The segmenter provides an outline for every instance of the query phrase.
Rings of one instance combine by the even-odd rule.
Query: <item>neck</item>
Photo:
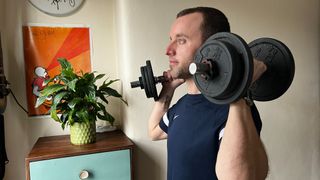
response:
[[[190,78],[186,80],[187,90],[188,94],[201,94],[201,93],[197,87],[193,79],[194,78]]]

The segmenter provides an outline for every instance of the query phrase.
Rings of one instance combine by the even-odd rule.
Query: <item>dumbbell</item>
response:
[[[217,104],[228,104],[242,97],[250,95],[253,100],[264,101],[269,101],[280,97],[289,87],[293,79],[295,69],[294,64],[293,57],[289,49],[280,41],[270,38],[260,38],[248,44],[239,36],[232,33],[223,32],[217,33],[209,38],[197,51],[194,58],[194,63],[190,64],[189,70],[193,77],[196,85],[203,95],[210,101]],[[155,87],[156,83],[164,81],[164,77],[154,77],[150,61],[147,61],[147,65],[141,68],[141,76],[138,82],[131,82],[131,87],[140,87],[145,90],[147,97],[153,97],[156,101],[158,97]],[[267,66],[267,71],[251,86],[253,70],[253,57],[264,62]]]
[[[273,100],[281,96],[287,91],[291,84],[293,80],[295,72],[295,68],[294,59],[292,54],[290,50],[285,44],[278,40],[270,38],[261,38],[248,43],[251,50],[253,57],[264,62],[267,67],[267,71],[257,80],[250,86],[249,90],[251,94],[253,99],[259,101],[268,101]]]
[[[155,101],[158,100],[158,95],[156,87],[156,84],[165,81],[165,77],[163,76],[154,76],[150,60],[147,60],[146,62],[146,66],[141,66],[140,68],[141,76],[140,76],[138,81],[134,81],[130,83],[132,88],[140,87],[140,88],[145,90],[145,93],[148,99],[153,97]]]

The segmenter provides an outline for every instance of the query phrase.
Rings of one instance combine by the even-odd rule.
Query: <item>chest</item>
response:
[[[202,150],[197,147],[202,147],[205,149],[211,149],[217,145],[219,141],[219,132],[224,124],[227,118],[228,114],[228,107],[215,107],[211,105],[203,104],[185,104],[183,105],[177,106],[173,112],[171,112],[169,122],[170,120],[168,131],[168,146],[174,148],[184,149],[188,151],[191,149],[198,148],[197,152]]]

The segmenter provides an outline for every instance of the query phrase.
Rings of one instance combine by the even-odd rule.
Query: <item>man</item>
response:
[[[261,129],[261,122],[258,111],[255,106],[249,107],[245,100],[241,99],[228,105],[219,105],[209,102],[201,93],[196,86],[188,70],[189,65],[192,61],[196,51],[204,42],[209,37],[215,33],[223,31],[230,31],[228,20],[223,13],[216,9],[205,7],[198,7],[184,10],[178,13],[177,17],[172,26],[170,33],[170,42],[165,53],[169,56],[170,70],[163,72],[168,81],[164,83],[158,101],[156,101],[149,120],[149,134],[152,140],[168,139],[168,169],[167,180],[196,180],[221,179],[254,180],[265,179],[268,171],[268,162],[265,150],[259,136]],[[183,83],[187,84],[187,94],[182,97],[176,104],[169,108],[172,97],[176,88]],[[254,70],[254,80],[258,78],[267,68],[264,64],[255,61]]]

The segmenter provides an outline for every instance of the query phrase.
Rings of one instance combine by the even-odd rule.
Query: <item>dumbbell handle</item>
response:
[[[141,80],[142,82],[141,77],[139,77],[139,81],[136,81],[130,82],[131,86],[131,88],[141,87],[143,90],[142,86],[143,88],[143,83],[142,85]],[[165,82],[163,81],[167,81],[166,80],[164,76],[155,76],[154,79],[155,84]]]
[[[132,81],[134,82],[130,82],[131,88],[141,87],[141,85],[140,81]]]
[[[212,79],[215,75],[217,71],[217,68],[214,62],[209,62],[211,63],[191,63],[189,66],[189,70],[190,74],[195,75],[197,73],[203,74],[208,77]]]
[[[214,67],[214,63],[208,64],[210,63],[191,63],[189,66],[189,70],[190,74],[195,75],[193,74],[199,73],[204,74],[212,78],[213,75],[215,70],[211,67]],[[131,88],[142,87],[143,87],[143,84],[141,82],[141,77],[139,77],[139,81],[134,81],[129,84],[131,84]],[[155,76],[154,79],[155,84],[165,82],[166,80],[167,79],[163,76]]]

